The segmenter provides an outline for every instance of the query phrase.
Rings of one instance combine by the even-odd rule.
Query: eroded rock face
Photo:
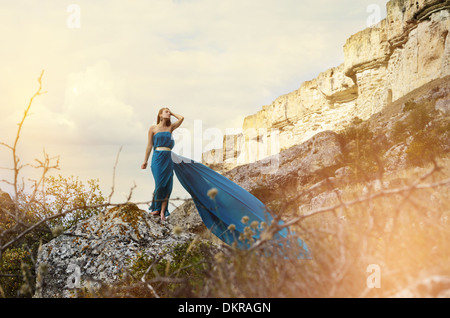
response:
[[[90,218],[79,223],[73,228],[42,246],[38,254],[36,268],[37,272],[41,270],[44,264],[46,269],[41,287],[36,296],[41,297],[71,297],[77,289],[90,285],[95,286],[101,283],[112,283],[118,280],[123,271],[138,254],[142,253],[155,258],[160,256],[169,257],[171,248],[178,244],[187,242],[193,238],[193,234],[186,232],[176,235],[172,233],[173,227],[169,222],[161,223],[158,218],[140,209],[135,204],[129,204],[111,209],[104,213]]]
[[[292,195],[297,192],[298,187],[305,183],[305,182],[323,178],[323,174],[328,168],[334,172],[333,167],[339,164],[339,157],[342,153],[341,144],[337,133],[330,131],[325,131],[317,134],[307,141],[299,145],[294,146],[266,160],[259,161],[252,164],[239,166],[223,174],[225,176],[262,200],[266,202],[289,195],[290,190]],[[264,194],[259,192],[264,190]]]

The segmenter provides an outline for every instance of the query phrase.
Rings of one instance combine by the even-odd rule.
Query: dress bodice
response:
[[[174,145],[174,140],[173,140],[171,132],[167,131],[160,131],[162,132],[157,132],[153,137],[153,146],[154,148],[159,147],[168,147],[172,149]]]

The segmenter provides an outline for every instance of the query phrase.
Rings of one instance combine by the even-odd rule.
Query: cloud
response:
[[[133,107],[123,101],[124,91],[124,81],[116,77],[110,65],[107,61],[102,60],[86,68],[86,70],[69,74],[65,94],[63,109],[63,115],[73,124],[72,131],[81,142],[87,144],[133,144],[137,138],[145,134],[145,130],[136,113]]]
[[[103,144],[134,144],[135,140],[147,132],[134,108],[124,101],[124,81],[116,77],[109,62],[101,60],[81,71],[70,73],[67,77],[62,105],[56,107],[49,105],[48,92],[44,95],[35,98],[29,116],[26,121],[26,131],[32,133],[31,138],[49,144]],[[19,121],[24,110],[18,109],[7,118],[5,122]],[[46,78],[44,73],[43,83],[44,91]]]

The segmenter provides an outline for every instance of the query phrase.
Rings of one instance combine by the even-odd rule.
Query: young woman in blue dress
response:
[[[150,208],[152,215],[160,215],[161,220],[165,221],[168,211],[168,200],[172,191],[173,181],[173,163],[171,159],[171,149],[173,146],[172,132],[182,124],[184,117],[180,115],[173,113],[167,108],[161,108],[158,113],[157,124],[150,127],[148,133],[148,142],[145,154],[144,162],[140,167],[146,170],[152,149],[155,145],[154,153],[151,164],[151,168],[155,182],[155,189],[152,204]],[[177,120],[175,123],[170,122],[173,115]]]
[[[175,144],[171,133],[180,126],[185,117],[173,113],[167,108],[163,108],[158,111],[157,124],[150,127],[148,134],[148,141],[144,161],[141,168],[146,169],[152,148],[154,150],[151,163],[151,169],[155,182],[152,203],[149,209],[151,214],[158,216],[164,221],[169,214],[168,205],[173,185],[173,179],[174,173],[182,185],[190,195],[204,224],[210,231],[227,244],[231,245],[235,242],[239,248],[248,248],[253,240],[258,239],[263,228],[262,223],[269,224],[274,221],[270,212],[262,202],[248,191],[224,176],[201,163],[177,154],[171,150]],[[302,240],[299,238],[294,240],[302,247],[299,258],[308,258],[308,248]],[[289,233],[287,228],[283,227],[274,237],[287,239]],[[252,238],[241,240],[242,235],[249,233],[249,225],[252,225]],[[172,124],[170,120],[171,116],[177,117],[177,121]],[[257,228],[253,224],[260,224]]]

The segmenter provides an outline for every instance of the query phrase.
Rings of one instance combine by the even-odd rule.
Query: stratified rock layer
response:
[[[303,83],[298,90],[279,97],[269,105],[265,106],[255,114],[245,117],[241,133],[233,136],[225,136],[223,148],[210,151],[204,154],[204,162],[209,164],[224,163],[224,170],[259,160],[306,141],[319,132],[327,130],[339,131],[349,126],[355,117],[365,120],[410,92],[432,81],[450,75],[450,0],[391,0],[386,5],[387,17],[374,26],[365,29],[349,37],[344,46],[344,63],[321,73],[315,79]],[[266,148],[261,151],[257,146],[261,142]]]

